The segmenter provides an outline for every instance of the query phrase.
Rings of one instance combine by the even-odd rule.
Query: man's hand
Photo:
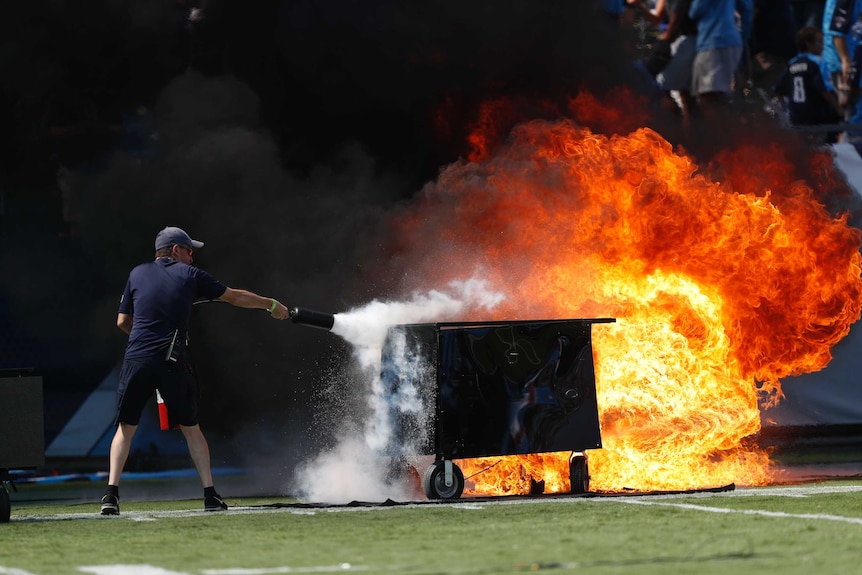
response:
[[[275,300],[275,309],[271,313],[272,317],[279,320],[283,320],[289,318],[289,312],[288,308],[279,302]]]

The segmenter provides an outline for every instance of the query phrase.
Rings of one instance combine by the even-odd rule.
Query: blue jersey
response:
[[[824,45],[823,58],[828,70],[832,73],[841,72],[841,61],[834,43],[834,36],[842,36],[847,44],[848,54],[852,59],[856,48],[862,38],[862,2],[855,0],[827,0],[825,4],[823,21]]]
[[[786,98],[789,117],[791,124],[798,125],[809,125],[833,123],[838,121],[837,113],[825,97],[823,92],[833,92],[834,88],[828,74],[818,56],[808,53],[800,53],[788,62],[786,69],[774,88],[777,94]]]
[[[752,0],[693,0],[689,12],[690,18],[697,22],[698,31],[697,40],[697,52],[745,45],[749,41],[753,20],[753,5]],[[735,16],[738,12],[741,25],[741,29],[737,29]]]
[[[133,321],[125,354],[125,359],[144,358],[165,358],[175,334],[178,342],[185,342],[193,302],[198,298],[217,299],[226,291],[227,287],[207,272],[170,258],[160,258],[154,261],[139,265],[131,271],[119,306],[119,313],[132,315]]]

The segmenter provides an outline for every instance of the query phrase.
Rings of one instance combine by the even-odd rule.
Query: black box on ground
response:
[[[35,468],[44,465],[44,424],[43,385],[41,376],[25,375],[14,376],[14,372],[7,370],[0,372],[0,470]]]

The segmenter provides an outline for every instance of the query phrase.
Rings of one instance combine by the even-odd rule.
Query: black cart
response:
[[[13,486],[10,471],[39,468],[44,465],[44,416],[42,378],[32,374],[33,369],[0,369],[0,523],[9,522],[11,514],[11,502],[6,486],[7,482]]]
[[[455,322],[390,326],[382,351],[381,384],[389,399],[396,439],[391,457],[408,450],[421,455],[434,455],[435,460],[422,475],[422,488],[429,499],[459,499],[464,489],[464,475],[452,459],[570,451],[570,479],[572,493],[588,492],[589,476],[585,450],[602,448],[590,330],[593,324],[615,322],[614,318],[529,321]]]

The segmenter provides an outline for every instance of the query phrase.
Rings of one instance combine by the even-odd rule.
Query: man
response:
[[[674,109],[679,109],[683,118],[687,120],[690,116],[692,107],[694,103],[691,94],[693,62],[696,54],[697,30],[697,24],[689,17],[688,13],[692,0],[671,0],[670,15],[669,23],[666,29],[659,37],[660,41],[670,42],[672,58],[666,67],[657,75],[657,81],[666,94],[666,102],[671,103]]]
[[[791,59],[774,89],[776,94],[784,98],[791,125],[805,125],[838,124],[843,117],[843,112],[829,74],[823,65],[820,58],[824,48],[823,43],[824,35],[820,29],[808,26],[797,31],[796,40],[799,53]],[[835,143],[837,139],[837,132],[825,136],[826,143]]]
[[[828,69],[833,75],[833,82],[839,82],[845,86],[835,83],[840,89],[849,90],[853,64],[852,60],[854,51],[859,39],[858,23],[860,19],[862,8],[862,4],[854,0],[828,0],[825,5],[822,26],[824,37],[824,48],[822,57]]]
[[[852,124],[862,123],[862,107],[856,103],[859,86],[858,72],[855,68],[854,57],[862,35],[862,2],[855,0],[828,0],[825,5],[822,28],[824,35],[824,47],[822,59],[831,75],[841,103],[845,109],[844,117]],[[849,132],[850,139],[858,139],[860,134]]]
[[[203,247],[203,242],[192,240],[185,231],[176,227],[166,227],[157,234],[155,242],[155,261],[136,266],[131,272],[120,301],[117,326],[129,335],[120,376],[117,427],[110,449],[110,466],[107,490],[101,500],[101,515],[119,515],[119,485],[122,471],[129,454],[132,440],[145,404],[158,389],[167,407],[170,421],[180,427],[204,489],[204,511],[226,511],[227,506],[215,489],[210,466],[210,454],[208,444],[198,424],[195,384],[185,353],[189,318],[193,301],[198,298],[223,300],[237,307],[268,310],[273,318],[283,320],[289,316],[288,309],[276,300],[263,297],[249,291],[227,287],[208,273],[191,265],[194,251]]]
[[[697,52],[693,63],[692,92],[701,108],[709,109],[726,102],[733,89],[734,77],[743,56],[743,47],[749,40],[753,18],[753,7],[752,0],[693,0],[689,13],[690,18],[697,22]],[[738,12],[741,29],[737,28],[736,17]]]

